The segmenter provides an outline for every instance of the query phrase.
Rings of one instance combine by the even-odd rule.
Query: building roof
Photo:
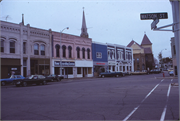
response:
[[[133,40],[127,45],[127,47],[131,47],[133,44],[137,44],[142,50],[143,48],[143,47]]]
[[[149,39],[145,33],[141,44],[142,45],[152,45],[151,41]]]
[[[151,48],[144,48],[144,53],[147,54],[151,54],[152,53]]]

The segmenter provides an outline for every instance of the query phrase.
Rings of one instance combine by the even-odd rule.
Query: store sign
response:
[[[60,66],[61,63],[61,66],[67,66],[72,67],[70,66],[75,66],[75,62],[61,62],[60,64],[60,61],[55,61],[54,64],[56,66]]]
[[[96,63],[96,65],[105,65],[105,63]]]
[[[17,70],[17,68],[11,68],[11,70]]]

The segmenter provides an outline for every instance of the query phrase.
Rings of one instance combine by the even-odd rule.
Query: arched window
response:
[[[38,44],[34,44],[34,55],[39,55],[39,45]]]
[[[4,52],[4,40],[1,39],[1,52]]]
[[[45,55],[45,45],[42,45],[40,46],[41,50],[41,55]]]
[[[55,46],[56,50],[56,57],[60,57],[59,53],[60,45],[56,44]]]
[[[66,46],[64,44],[62,47],[63,53],[63,57],[66,57]]]
[[[87,56],[89,60],[90,58],[90,49],[88,47],[87,52]]]
[[[10,41],[10,53],[15,53],[15,41]]]
[[[82,54],[84,60],[85,58],[85,48],[82,48]]]
[[[70,46],[68,46],[69,58],[72,58],[72,54],[71,53],[72,47]]]
[[[80,58],[80,48],[78,47],[76,48],[77,52],[77,58]]]

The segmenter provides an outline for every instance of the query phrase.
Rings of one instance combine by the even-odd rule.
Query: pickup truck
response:
[[[1,83],[1,86],[5,86],[7,84],[13,83],[14,80],[21,79],[22,79],[26,78],[20,75],[11,75],[11,77],[10,78],[0,79]]]
[[[114,77],[125,76],[125,73],[123,72],[116,72],[106,71],[108,72],[103,72],[99,74],[99,77],[103,77],[101,78],[108,77]]]
[[[14,80],[14,83],[18,88],[20,85],[26,87],[27,85],[34,84],[38,85],[42,83],[44,85],[48,84],[46,83],[50,81],[51,81],[51,80],[47,78],[42,75],[32,75],[23,79]]]

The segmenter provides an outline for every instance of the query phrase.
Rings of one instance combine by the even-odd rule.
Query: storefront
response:
[[[12,75],[14,74],[19,75],[21,74],[21,70],[20,59],[15,59],[5,58],[1,58],[1,79],[4,78],[8,78]]]

